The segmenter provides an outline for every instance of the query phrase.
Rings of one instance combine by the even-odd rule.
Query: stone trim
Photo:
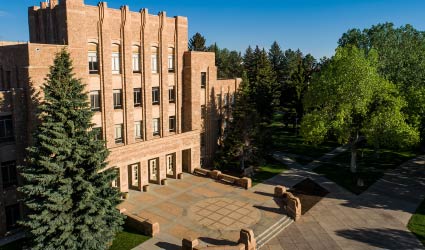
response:
[[[215,170],[209,170],[201,168],[195,168],[193,173],[194,175],[206,177],[214,179],[224,183],[232,185],[239,186],[243,188],[248,189],[252,187],[252,182],[251,178],[246,177],[240,178],[233,176],[225,174],[222,174],[221,171]]]

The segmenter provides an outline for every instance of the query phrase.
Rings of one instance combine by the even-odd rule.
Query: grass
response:
[[[360,194],[382,177],[386,172],[397,167],[404,162],[414,157],[416,153],[410,152],[399,152],[391,150],[382,150],[378,158],[375,152],[369,148],[364,148],[358,153],[357,166],[357,174],[353,175],[350,171],[350,167],[349,166],[351,158],[351,153],[347,151],[337,156],[330,161],[314,169],[315,172],[325,175],[326,177],[348,190],[356,194]],[[357,178],[361,178],[364,182],[364,186],[361,187],[357,186]]]
[[[109,250],[129,250],[146,241],[151,238],[148,236],[142,235],[135,230],[125,227],[123,231],[117,234],[116,238],[114,240],[112,245]]]
[[[425,199],[420,206],[418,208],[415,213],[411,218],[408,224],[408,228],[412,233],[416,235],[416,236],[422,243],[425,247]]]
[[[112,246],[108,249],[111,250],[129,250],[133,248],[151,238],[148,236],[142,235],[135,230],[125,227],[124,226],[124,230],[116,235],[116,237],[113,242]],[[21,239],[0,247],[0,250],[20,250],[24,247],[25,239]]]
[[[265,161],[265,162],[256,168],[254,169],[255,173],[253,177],[252,178],[252,185],[254,186],[266,180],[271,178],[276,175],[279,174],[284,171],[289,169],[287,166],[270,157]]]
[[[271,141],[273,150],[314,158],[317,158],[329,152],[339,145],[337,142],[331,141],[327,141],[322,144],[317,146],[305,143],[300,135],[296,133],[296,129],[292,127],[291,123],[287,128],[283,123],[279,117],[281,116],[275,116],[273,122],[266,128],[270,131],[271,137]],[[304,159],[300,160],[300,164],[305,164],[311,162]]]

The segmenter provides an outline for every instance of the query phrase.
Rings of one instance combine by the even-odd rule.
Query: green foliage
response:
[[[84,90],[84,86],[79,79],[75,79],[72,72],[72,63],[69,54],[64,48],[56,57],[43,87],[44,95],[44,100],[40,107],[39,120],[41,121],[34,136],[34,143],[28,150],[27,165],[20,167],[25,184],[18,190],[24,194],[24,203],[28,209],[28,217],[20,223],[30,232],[32,241],[32,249],[54,250],[91,249],[106,249],[123,223],[123,217],[116,208],[120,201],[120,193],[110,185],[111,181],[116,178],[116,173],[112,170],[101,171],[107,166],[106,159],[109,153],[103,142],[95,139],[95,132],[91,130],[91,119],[93,115],[88,103],[88,97]]]
[[[425,57],[425,32],[417,30],[410,25],[402,26],[397,28],[391,23],[385,23],[372,26],[370,29],[365,29],[362,31],[355,29],[350,30],[343,34],[339,42],[340,47],[351,45],[364,49],[368,52],[372,50],[376,50],[379,56],[377,63],[378,70],[380,74],[392,82],[396,84],[400,92],[407,102],[407,106],[402,109],[408,116],[408,123],[414,126],[420,128],[423,143],[425,139]]]
[[[150,239],[150,237],[141,234],[137,231],[133,229],[125,227],[123,231],[118,233],[115,238],[112,245],[108,250],[130,250]]]
[[[189,50],[192,51],[205,51],[207,50],[206,43],[206,39],[198,32],[194,34],[192,38],[190,38],[189,43]]]
[[[234,51],[230,51],[226,48],[222,49],[217,46],[217,44],[209,46],[208,51],[215,52],[216,60],[216,64],[218,71],[218,78],[223,78],[223,79],[227,78],[231,79],[241,77],[243,69],[242,62],[242,58],[240,52]]]
[[[308,114],[304,117],[301,128],[301,133],[306,140],[318,144],[330,135],[335,136],[340,143],[350,143],[354,149],[359,140],[360,136],[364,136],[366,140],[377,147],[384,146],[391,147],[412,146],[418,142],[418,132],[406,123],[406,119],[403,113],[404,101],[398,94],[396,87],[386,79],[380,76],[376,68],[377,54],[374,50],[369,51],[368,55],[356,47],[349,46],[337,49],[336,54],[326,65],[319,74],[315,75],[304,100],[305,107]]]
[[[408,226],[407,226],[410,231],[416,235],[416,236],[422,243],[425,247],[425,200],[424,200],[417,209],[414,215],[413,215],[409,221]]]

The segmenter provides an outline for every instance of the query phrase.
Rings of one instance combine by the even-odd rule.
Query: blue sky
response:
[[[425,0],[216,0],[212,1],[194,0],[109,0],[107,5],[116,8],[124,4],[129,5],[131,10],[136,11],[142,8],[148,8],[150,13],[156,13],[165,10],[169,16],[187,16],[189,20],[189,35],[200,32],[206,37],[208,43],[216,42],[221,47],[243,51],[249,45],[257,45],[268,48],[274,40],[278,41],[284,49],[290,48],[295,49],[300,48],[303,52],[312,54],[316,57],[329,56],[333,54],[339,37],[350,28],[365,28],[377,23],[389,21],[398,26],[410,23],[419,30],[425,30]],[[40,0],[1,0],[0,9],[0,40],[14,40],[28,41],[27,14],[27,7],[39,4]],[[98,0],[85,0],[85,4],[96,5]]]

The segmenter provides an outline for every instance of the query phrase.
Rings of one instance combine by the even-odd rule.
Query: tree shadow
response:
[[[199,237],[199,241],[200,240],[205,243],[208,244],[220,246],[221,245],[238,245],[235,242],[223,239],[215,239],[208,237]]]
[[[357,229],[341,230],[336,231],[337,235],[351,240],[360,242],[376,247],[380,249],[392,249],[396,250],[403,249],[423,249],[423,247],[419,241],[409,232],[396,229],[384,228],[375,228],[371,229],[361,228],[355,228]]]

